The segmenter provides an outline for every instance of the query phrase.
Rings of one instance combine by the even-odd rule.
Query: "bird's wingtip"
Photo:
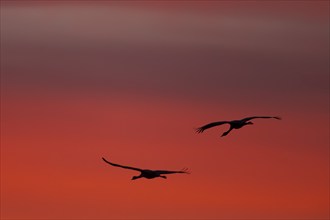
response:
[[[186,174],[191,174],[190,170],[188,168],[184,167],[181,171]]]

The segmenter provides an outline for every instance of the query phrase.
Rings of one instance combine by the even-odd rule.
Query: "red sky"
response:
[[[248,219],[329,219],[329,26],[328,1],[234,2],[184,2],[179,3],[165,2],[157,4],[148,2],[138,3],[81,2],[67,3],[14,2],[1,4],[1,219]],[[280,115],[284,120],[255,120],[255,125],[234,131],[224,138],[219,137],[228,127],[222,125],[197,136],[193,129],[211,121],[237,119],[254,115]],[[161,179],[130,181],[131,177],[138,173],[109,166],[102,161],[101,156],[116,163],[144,168],[173,170],[189,167],[192,175],[170,175],[167,180]]]

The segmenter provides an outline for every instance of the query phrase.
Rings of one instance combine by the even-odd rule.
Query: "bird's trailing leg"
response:
[[[223,137],[229,134],[230,132],[233,128],[230,128],[230,129],[222,134],[221,137]]]
[[[167,177],[165,176],[158,176],[162,178],[167,179]]]
[[[133,176],[131,180],[135,180],[141,178],[141,174],[140,176]]]

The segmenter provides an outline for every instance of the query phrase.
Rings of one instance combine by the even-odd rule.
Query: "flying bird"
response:
[[[104,158],[102,156],[103,161],[113,166],[120,167],[125,169],[129,169],[141,172],[139,176],[133,176],[131,180],[134,180],[139,178],[143,178],[152,179],[158,177],[164,178],[164,179],[168,178],[164,175],[167,174],[172,174],[179,173],[190,174],[190,173],[187,168],[185,168],[179,171],[158,170],[153,170],[143,169],[127,166],[125,166],[113,163],[108,161]]]
[[[239,129],[246,125],[250,125],[254,124],[250,121],[253,119],[261,118],[266,119],[272,118],[276,119],[281,120],[281,118],[276,116],[252,116],[254,117],[249,117],[241,119],[241,120],[223,121],[213,122],[205,125],[196,129],[197,134],[198,133],[200,133],[204,132],[204,130],[217,126],[225,124],[229,124],[230,126],[229,130],[228,130],[221,135],[221,137],[228,135],[232,129]]]

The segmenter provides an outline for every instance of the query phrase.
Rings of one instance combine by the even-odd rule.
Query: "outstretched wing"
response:
[[[113,166],[119,167],[123,168],[128,169],[139,171],[141,172],[142,170],[143,169],[137,168],[126,166],[121,165],[113,163],[112,163],[108,161],[104,158],[102,156],[103,161],[104,161],[109,164]]]
[[[190,173],[188,169],[189,168],[183,168],[183,169],[179,171],[175,171],[161,170],[155,170],[153,171],[159,174],[170,174],[181,173],[190,174]]]
[[[213,122],[205,125],[196,129],[197,134],[198,133],[201,133],[205,130],[211,128],[215,126],[218,126],[223,124],[230,123],[227,121],[221,121],[217,122]]]
[[[248,117],[241,120],[244,121],[249,121],[253,119],[259,118],[270,119],[268,118],[273,118],[279,120],[281,120],[281,118],[277,116],[255,116],[251,117]]]

